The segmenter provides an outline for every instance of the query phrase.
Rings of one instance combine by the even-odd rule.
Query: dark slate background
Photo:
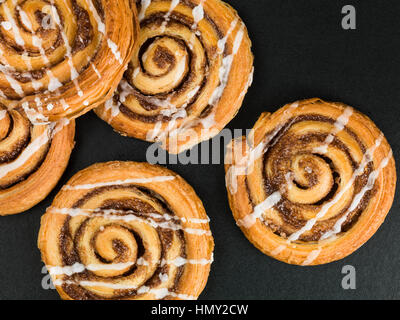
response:
[[[319,97],[332,101],[341,101],[357,108],[372,118],[391,143],[396,159],[400,157],[400,136],[398,123],[400,116],[400,84],[399,80],[400,62],[400,1],[270,0],[229,0],[230,4],[236,8],[247,25],[252,39],[255,58],[255,79],[240,112],[228,127],[242,129],[251,128],[262,111],[274,111],[285,104],[302,98]],[[210,219],[215,241],[215,259],[207,286],[200,299],[400,299],[400,248],[398,227],[400,223],[400,207],[397,198],[386,221],[372,239],[356,252],[345,259],[328,265],[313,267],[300,267],[287,265],[265,256],[250,244],[235,225],[228,205],[224,181],[223,165],[169,165],[168,167],[183,176],[194,188],[203,201]],[[60,299],[54,290],[44,290],[41,285],[43,265],[36,244],[41,216],[63,184],[75,173],[94,163],[113,160],[145,161],[147,143],[120,136],[91,112],[77,120],[76,146],[67,170],[57,187],[45,201],[26,213],[9,217],[0,217],[0,299]],[[346,31],[341,28],[341,8],[348,3],[357,8],[357,30]],[[341,286],[341,269],[348,264],[355,266],[357,273],[357,290],[343,290]]]

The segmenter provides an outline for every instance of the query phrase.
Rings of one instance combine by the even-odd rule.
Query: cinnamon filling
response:
[[[162,34],[157,37],[148,39],[141,47],[139,53],[139,59],[141,70],[148,76],[152,76],[146,72],[146,70],[143,65],[143,55],[149,47],[156,39],[165,38],[173,39],[187,53],[188,57],[189,70],[180,83],[175,86],[172,91],[154,94],[143,93],[130,82],[132,89],[130,93],[144,110],[154,113],[154,111],[163,109],[158,104],[154,102],[154,98],[158,99],[165,102],[170,97],[176,98],[180,95],[188,94],[188,89],[193,82],[195,78],[194,70],[197,57],[189,45],[189,39],[184,40],[170,35],[164,35]],[[165,12],[157,12],[146,18],[140,23],[142,28],[154,25],[159,27],[166,22],[166,28],[182,28],[182,26],[191,30],[193,23],[193,19],[174,11],[170,14],[168,22],[165,21]],[[193,105],[202,92],[208,80],[208,71],[210,62],[216,51],[216,47],[212,46],[206,46],[203,41],[201,34],[194,35],[200,42],[205,53],[206,60],[201,69],[204,75],[199,90],[191,97],[184,100],[184,105],[176,105],[177,110],[184,108],[187,114],[192,113]],[[138,112],[121,101],[120,112],[129,118],[141,121],[146,123],[167,122],[172,121],[172,116],[166,115],[160,113],[148,115],[144,114]],[[161,69],[168,67],[166,74],[175,67],[177,62],[173,54],[168,48],[158,47],[155,51],[152,58],[154,63]],[[214,31],[217,35],[219,39],[223,38],[222,33],[212,20],[205,14],[204,19],[213,26]],[[197,112],[203,117],[210,113],[213,108],[207,105]],[[130,79],[135,71],[130,63],[125,79]],[[185,4],[192,8],[196,5],[186,0]],[[226,56],[227,52],[223,54]]]
[[[12,164],[33,141],[32,134],[33,126],[22,114],[15,110],[12,110],[5,116],[8,117],[8,125],[7,134],[2,135],[0,142],[0,166],[5,165]],[[46,158],[51,144],[50,140],[46,145],[45,149],[41,150],[39,154],[32,154],[32,157],[26,165],[17,169],[17,171],[11,175],[7,175],[0,178],[0,190],[4,190],[10,188],[27,179],[40,168],[43,162]]]
[[[59,246],[65,266],[70,266],[76,263],[83,263],[81,255],[86,253],[80,251],[83,239],[88,239],[86,233],[90,233],[90,245],[100,263],[108,264],[120,262],[129,262],[125,259],[133,253],[127,239],[131,238],[137,247],[134,264],[125,273],[110,277],[103,277],[87,270],[70,276],[65,275],[63,289],[72,299],[119,299],[141,295],[136,291],[141,287],[153,288],[161,283],[161,275],[168,273],[171,266],[161,262],[167,259],[167,253],[178,238],[180,249],[180,256],[185,258],[185,238],[182,230],[171,230],[159,227],[155,228],[160,244],[161,257],[157,263],[154,273],[137,288],[113,290],[113,296],[104,296],[80,285],[80,281],[108,282],[135,276],[140,266],[139,261],[147,256],[152,249],[142,235],[127,223],[117,220],[102,222],[100,229],[91,230],[94,218],[88,217],[82,220],[76,231],[72,231],[77,227],[71,224],[72,217],[67,217],[59,237]],[[75,203],[74,208],[84,207],[85,204],[98,198],[105,197],[101,202],[98,213],[108,210],[118,210],[113,215],[124,217],[124,213],[136,216],[144,220],[150,219],[156,223],[162,224],[170,220],[162,215],[174,216],[169,206],[160,195],[146,188],[132,185],[124,186],[110,186],[98,188],[88,193]],[[139,198],[128,197],[108,198],[104,195],[117,190],[134,192]],[[180,266],[176,268],[173,286],[167,289],[172,292],[177,290],[184,266]],[[106,247],[109,240],[112,249],[107,251],[107,248],[98,246],[98,238],[104,236],[108,241],[102,245]],[[118,230],[120,236],[114,237],[114,232],[107,236],[105,233]],[[179,219],[174,219],[174,223],[180,224]],[[161,214],[153,215],[161,209]],[[126,239],[120,234],[125,234]],[[109,256],[104,256],[106,252]]]
[[[38,10],[34,12],[36,22],[39,26],[37,30],[28,30],[25,24],[22,23],[21,13],[17,9],[16,16],[16,22],[18,27],[27,32],[40,39],[45,39],[50,38],[52,41],[51,45],[42,48],[46,56],[50,56],[59,46],[65,45],[60,28],[64,28],[66,22],[56,3],[54,3],[55,9],[58,13],[60,25],[56,24],[51,28],[45,28],[43,27],[50,16],[42,11]],[[74,54],[85,49],[90,44],[93,39],[94,35],[93,27],[90,22],[89,13],[77,4],[76,0],[72,0],[72,9],[76,22],[77,28],[74,40],[71,46],[71,54]],[[47,74],[47,69],[54,67],[54,66],[44,66],[39,69],[20,71],[14,69],[6,70],[9,76],[22,83],[28,83],[35,80],[37,81],[43,79]],[[0,27],[0,41],[2,41],[12,50],[21,55],[25,55],[28,59],[42,55],[41,49],[34,46],[29,47],[18,45],[15,40],[5,36]],[[12,89],[6,88],[1,88],[6,95],[11,99],[17,98]],[[104,18],[104,11],[98,9],[102,7],[98,0],[93,3],[97,8],[103,20]],[[47,89],[42,86],[37,92],[43,92]],[[64,63],[64,58],[55,64]],[[83,71],[88,67],[85,65],[79,72]]]
[[[327,133],[311,133],[299,136],[288,132],[295,125],[304,121],[310,121],[327,122],[333,124],[335,120],[317,115],[303,115],[287,121],[280,131],[266,147],[267,151],[264,155],[262,173],[265,191],[268,196],[278,191],[282,192],[282,186],[286,185],[288,189],[290,185],[289,179],[294,187],[305,191],[318,185],[323,174],[316,161],[330,170],[331,182],[329,186],[325,186],[326,193],[320,195],[318,200],[313,203],[299,203],[290,201],[286,194],[282,194],[282,200],[274,206],[275,211],[279,213],[281,223],[276,223],[275,219],[264,218],[264,222],[266,226],[279,236],[286,238],[303,227],[308,220],[304,218],[303,211],[319,212],[324,205],[332,201],[339,191],[339,187],[341,179],[340,174],[335,167],[334,162],[326,155],[307,151],[308,145],[322,145],[327,137]],[[347,212],[355,196],[367,185],[369,176],[374,169],[373,165],[370,161],[362,174],[355,177],[353,184],[352,195],[346,205],[333,216],[317,222],[312,229],[311,233],[300,235],[299,241],[318,241],[322,235],[333,228],[336,222],[346,214],[347,218],[342,225],[342,233],[351,228],[365,209],[376,191],[376,186],[371,190],[367,191],[358,205],[351,213]],[[341,151],[352,169],[352,175],[357,168],[357,164],[346,145],[335,136],[330,146]],[[302,175],[297,178],[290,173],[292,169],[287,166],[292,166],[297,156],[302,158],[297,164]],[[346,127],[344,129],[357,143],[364,154],[367,150],[356,134]],[[251,198],[251,191],[246,177],[247,190]]]

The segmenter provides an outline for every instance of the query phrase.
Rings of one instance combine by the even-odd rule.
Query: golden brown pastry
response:
[[[318,265],[341,259],[355,251],[371,237],[383,222],[393,202],[396,180],[395,164],[390,146],[381,132],[369,118],[344,104],[325,102],[319,99],[310,99],[287,105],[273,114],[264,113],[256,123],[247,141],[245,137],[232,141],[226,160],[227,181],[229,201],[235,220],[249,240],[262,252],[286,263],[302,265]]]
[[[178,1],[143,0],[137,1],[141,30],[129,67],[113,98],[94,111],[121,134],[152,142],[157,141],[162,142],[162,147],[172,153],[179,153],[218,134],[236,114],[252,81],[253,61],[251,46],[246,27],[234,9],[220,0],[190,0]]]
[[[39,125],[32,125],[23,112],[16,110],[9,110],[0,103],[0,215],[7,215],[19,213],[28,210],[45,198],[55,186],[61,177],[68,163],[74,144],[75,125],[74,121]]]
[[[205,287],[209,274],[214,244],[204,207],[192,188],[178,175],[164,168],[145,163],[123,162],[108,162],[94,165],[76,174],[60,192],[42,219],[38,243],[44,261],[60,295],[64,299],[196,299]]]
[[[132,52],[137,30],[136,23],[136,10],[133,0],[28,0],[6,0],[0,2],[0,101],[9,106],[14,105],[24,108],[27,113],[37,121],[55,121],[64,117],[71,118],[79,116],[110,98],[122,77]]]

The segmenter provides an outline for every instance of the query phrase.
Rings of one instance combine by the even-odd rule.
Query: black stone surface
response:
[[[228,0],[230,4],[237,9],[247,26],[252,40],[255,57],[255,78],[241,110],[228,127],[232,129],[244,129],[251,128],[263,110],[273,112],[285,104],[303,98],[319,97],[329,101],[340,101],[355,107],[370,117],[385,134],[392,146],[395,158],[400,159],[400,135],[398,122],[400,118],[400,20],[398,16],[400,5],[399,1],[285,0]],[[400,245],[398,228],[400,224],[400,205],[397,197],[385,222],[373,238],[352,255],[338,262],[316,267],[298,267],[284,264],[262,254],[249,243],[235,224],[228,205],[224,180],[224,170],[222,165],[167,165],[182,176],[195,188],[211,219],[211,226],[215,240],[215,259],[207,286],[200,299],[400,299]],[[91,112],[77,120],[76,146],[67,170],[59,184],[47,199],[26,213],[8,217],[0,217],[0,299],[60,299],[55,290],[44,290],[41,284],[43,277],[40,253],[36,245],[41,216],[63,184],[75,173],[97,162],[116,160],[145,161],[148,143],[122,137]],[[357,30],[346,31],[341,28],[341,8],[347,4],[355,5],[357,12]],[[342,267],[349,264],[355,266],[357,273],[357,290],[343,290],[341,286],[342,276]]]

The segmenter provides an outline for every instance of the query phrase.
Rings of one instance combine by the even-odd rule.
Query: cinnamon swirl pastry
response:
[[[139,34],[139,38],[127,71],[113,98],[95,110],[98,116],[107,122],[121,134],[152,142],[162,142],[162,147],[172,153],[179,153],[218,134],[237,113],[242,103],[245,94],[252,81],[253,61],[251,46],[246,27],[233,8],[219,0],[153,0],[137,1],[141,29]]]
[[[9,110],[0,103],[0,215],[7,215],[19,213],[29,209],[44,199],[55,186],[61,177],[68,163],[74,144],[75,123],[66,121],[55,124],[32,125],[23,112],[16,110]]]
[[[45,263],[60,295],[64,299],[196,299],[204,288],[208,278],[214,245],[207,218],[203,205],[191,187],[178,175],[164,168],[143,163],[125,162],[112,162],[94,165],[76,174],[56,197],[52,205],[43,217],[38,242]]]
[[[7,105],[22,106],[31,116],[34,112],[36,121],[54,121],[64,117],[70,118],[78,116],[102,103],[111,97],[121,78],[132,53],[136,32],[136,11],[133,0],[5,0],[0,2],[0,99],[7,100]]]
[[[247,142],[245,137],[232,141],[226,159],[227,182],[229,201],[235,220],[249,240],[264,253],[286,263],[302,265],[314,265],[328,263],[345,257],[353,252],[366,242],[377,230],[384,220],[393,202],[396,180],[395,164],[390,146],[381,132],[368,117],[341,103],[329,103],[315,98],[287,105],[273,114],[264,113],[255,125]]]

